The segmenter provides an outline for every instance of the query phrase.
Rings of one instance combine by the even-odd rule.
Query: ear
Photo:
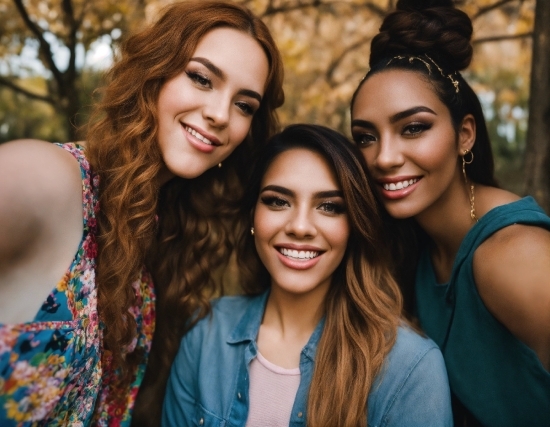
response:
[[[474,145],[476,137],[476,124],[475,119],[472,114],[467,114],[462,121],[458,131],[458,144],[459,156],[463,155],[465,151],[470,151]]]

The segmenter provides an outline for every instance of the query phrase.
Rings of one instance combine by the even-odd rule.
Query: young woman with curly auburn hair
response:
[[[393,220],[388,222],[388,233],[393,233],[395,270],[403,277],[401,282],[410,313],[416,315],[422,328],[440,347],[445,358],[453,397],[456,426],[542,426],[550,423],[550,219],[532,197],[520,197],[497,187],[494,177],[493,158],[487,128],[479,100],[460,72],[470,64],[473,50],[471,45],[472,25],[470,18],[449,0],[399,0],[396,11],[387,16],[371,45],[370,70],[355,93],[351,107],[353,137],[363,154],[375,184],[375,192]]]
[[[258,159],[245,196],[243,216],[250,218],[251,228],[241,237],[237,252],[246,296],[223,297],[213,303],[212,316],[201,320],[184,336],[169,379],[163,413],[163,427],[200,425],[347,427],[375,426],[396,427],[414,426],[450,426],[452,422],[449,386],[441,352],[432,341],[417,334],[401,321],[401,294],[390,272],[376,200],[370,191],[363,160],[357,147],[336,131],[317,125],[292,125],[270,140]]]
[[[27,422],[54,425],[129,425],[138,389],[145,375],[142,403],[135,405],[147,416],[136,418],[136,424],[158,424],[162,397],[172,359],[192,313],[207,313],[209,297],[219,292],[216,278],[232,251],[234,231],[239,229],[236,205],[252,152],[279,127],[274,110],[283,103],[281,56],[265,24],[244,7],[221,1],[192,1],[169,5],[157,22],[123,42],[119,59],[108,74],[109,80],[89,125],[85,146],[25,140],[4,143],[0,148],[0,323],[0,424],[5,427]]]

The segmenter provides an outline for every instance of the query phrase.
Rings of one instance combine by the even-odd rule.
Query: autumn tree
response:
[[[6,88],[30,100],[41,101],[49,105],[64,119],[68,138],[73,141],[77,136],[77,116],[83,103],[82,72],[90,48],[100,40],[104,43],[115,43],[120,34],[125,33],[134,25],[143,19],[144,3],[140,0],[46,0],[36,1],[10,0],[0,0],[0,66],[0,87]],[[28,77],[42,78],[42,84],[28,86]],[[33,59],[35,65],[28,65]]]
[[[529,124],[525,157],[525,193],[533,195],[546,211],[550,214],[550,1],[538,0],[536,5],[534,30],[533,57],[531,73],[530,95],[530,107]]]

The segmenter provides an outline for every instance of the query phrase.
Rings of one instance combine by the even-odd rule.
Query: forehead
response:
[[[434,110],[447,110],[446,106],[442,103],[437,94],[434,87],[429,81],[427,77],[417,72],[397,69],[393,69],[375,73],[365,81],[357,94],[352,111],[354,117],[363,112],[380,112],[393,113],[406,110],[421,105],[427,106]]]
[[[243,31],[227,27],[219,27],[211,30],[200,39],[192,56],[194,58],[206,58],[216,66],[222,70],[227,76],[242,81],[243,84],[247,82],[246,86],[261,86],[253,89],[256,89],[259,93],[267,79],[269,68],[268,58],[263,48],[258,41],[249,34]]]
[[[318,191],[325,190],[329,188],[339,188],[338,182],[332,168],[322,155],[314,151],[303,148],[293,148],[278,155],[269,166],[262,180],[263,185],[273,184],[275,183],[295,190],[300,189],[307,191]]]

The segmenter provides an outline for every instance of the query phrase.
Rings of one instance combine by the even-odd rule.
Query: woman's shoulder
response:
[[[449,383],[442,353],[434,342],[430,339],[421,335],[406,325],[401,325],[398,330],[397,338],[369,395],[368,404],[369,425],[383,425],[402,426],[409,425],[436,426],[452,426],[452,420]]]
[[[17,140],[0,144],[0,201],[0,227],[12,236],[9,240],[3,239],[2,246],[7,251],[17,251],[17,245],[29,248],[29,242],[39,235],[36,230],[54,230],[65,222],[70,222],[69,216],[76,215],[80,218],[82,209],[82,182],[78,163],[71,154],[48,142],[36,140]],[[70,223],[81,223],[81,219]]]
[[[257,304],[261,299],[261,295],[256,295],[252,296],[248,295],[232,295],[230,296],[225,296],[217,298],[212,301],[212,310],[219,316],[239,317],[239,314],[251,306]]]
[[[4,143],[0,145],[0,177],[3,191],[14,191],[10,196],[14,197],[19,193],[21,201],[29,203],[39,200],[62,202],[68,197],[68,193],[76,193],[79,197],[81,192],[80,172],[78,163],[72,154],[51,143],[37,140],[17,140]]]
[[[241,295],[225,296],[214,299],[211,303],[211,313],[197,322],[188,335],[205,334],[211,335],[224,334],[228,335],[238,327],[247,327],[254,323],[256,318],[261,318],[261,312],[263,314],[265,294],[255,296]]]
[[[392,388],[399,389],[406,384],[411,386],[411,382],[424,381],[424,377],[427,381],[434,381],[433,385],[437,387],[438,378],[444,389],[447,385],[447,375],[443,356],[439,348],[435,342],[429,338],[421,335],[410,327],[406,325],[403,325],[398,328],[397,338],[387,357],[385,365],[382,372],[383,380]]]
[[[406,366],[410,365],[412,367],[430,351],[434,349],[436,353],[440,353],[439,347],[435,343],[435,342],[426,336],[424,336],[407,325],[401,325],[398,329],[396,341],[388,356],[392,363],[396,363],[396,365]]]

